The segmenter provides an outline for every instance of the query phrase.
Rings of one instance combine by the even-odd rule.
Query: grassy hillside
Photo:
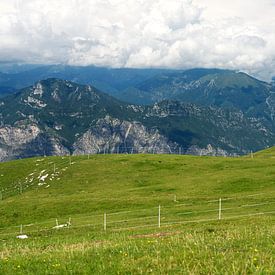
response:
[[[275,149],[271,149],[257,153],[254,157],[230,158],[201,157],[170,155],[107,155],[39,158],[0,163],[0,186],[2,190],[0,205],[0,274],[76,274],[106,273],[111,274],[123,273],[152,274],[183,273],[242,274],[246,273],[273,274],[274,244],[275,182]],[[22,232],[30,237],[24,241],[15,238],[23,224]],[[64,224],[70,220],[72,225],[59,229],[54,229],[55,223]],[[218,220],[220,197],[222,207],[221,220]],[[106,232],[104,228],[104,213],[106,213]]]

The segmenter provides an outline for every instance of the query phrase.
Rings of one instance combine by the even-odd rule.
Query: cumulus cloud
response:
[[[274,1],[262,0],[260,4],[246,0],[240,1],[210,0],[72,0],[2,0],[0,4],[0,61],[21,60],[28,63],[63,63],[73,65],[93,65],[117,67],[166,67],[171,68],[214,67],[236,69],[243,70],[266,79],[275,74],[275,25],[273,21]],[[265,16],[259,16],[259,11],[265,12]]]

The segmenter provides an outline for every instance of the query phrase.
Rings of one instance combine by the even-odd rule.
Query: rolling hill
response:
[[[275,150],[272,148],[251,156],[236,158],[183,156],[174,155],[107,155],[36,158],[0,163],[1,196],[0,207],[1,218],[0,225],[0,273],[5,274],[29,274],[46,273],[57,274],[70,272],[89,273],[147,273],[179,273],[183,270],[197,274],[204,272],[214,274],[234,269],[236,273],[259,273],[273,274],[274,249],[273,245],[275,204],[274,173]],[[29,239],[23,240],[14,238],[19,235],[21,223],[21,234],[26,234]],[[221,215],[219,220],[219,198],[222,202]],[[104,212],[106,224],[104,228]]]

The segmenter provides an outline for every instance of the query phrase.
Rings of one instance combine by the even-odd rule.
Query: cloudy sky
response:
[[[0,0],[0,61],[5,62],[47,63],[63,63],[73,65],[93,65],[117,67],[157,67],[180,68],[209,67],[227,68],[245,71],[266,80],[275,74],[275,0],[102,0]]]

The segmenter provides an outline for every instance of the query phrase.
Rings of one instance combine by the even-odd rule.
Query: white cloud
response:
[[[22,60],[29,63],[66,63],[74,65],[86,65],[90,64],[117,67],[163,67],[178,68],[201,67],[217,67],[243,70],[263,78],[268,78],[275,73],[275,23],[273,18],[275,13],[275,1],[265,0],[259,1],[235,0],[137,0],[3,0],[0,3],[0,60]]]

